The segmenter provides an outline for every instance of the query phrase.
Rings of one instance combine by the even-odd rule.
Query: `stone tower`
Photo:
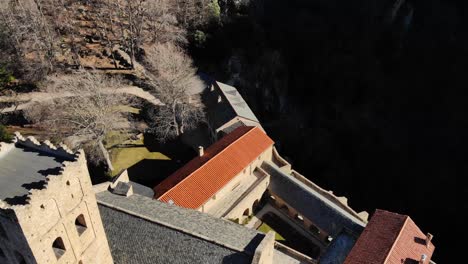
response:
[[[41,263],[74,263],[79,264],[100,263],[104,264],[113,263],[111,254],[98,209],[83,151],[73,153],[64,146],[56,147],[47,141],[41,143],[32,137],[24,138],[17,132],[15,144],[0,144],[0,263],[24,264]]]

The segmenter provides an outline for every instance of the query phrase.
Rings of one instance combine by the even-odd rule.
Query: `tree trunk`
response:
[[[172,107],[173,120],[174,124],[176,127],[176,135],[178,136],[182,135],[181,134],[180,126],[177,120],[177,114],[176,112],[177,102],[173,102]]]
[[[110,159],[109,154],[107,150],[102,142],[102,140],[99,140],[98,143],[100,149],[105,159],[107,166],[108,164],[108,169],[109,171],[113,171],[114,169],[112,165],[112,163]]]

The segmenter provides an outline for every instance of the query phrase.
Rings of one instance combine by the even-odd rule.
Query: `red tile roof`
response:
[[[425,264],[429,263],[435,248],[431,242],[426,247],[426,235],[420,230],[409,216],[394,213],[382,210],[376,210],[376,211],[344,262],[346,264],[406,264],[413,263],[417,264],[424,253],[427,256]]]
[[[243,126],[236,129],[206,149],[203,156],[195,158],[177,171],[154,188],[155,198],[161,201],[168,202],[171,200],[177,205],[182,207],[195,209],[201,206],[266,150],[275,143],[258,127],[247,127]]]

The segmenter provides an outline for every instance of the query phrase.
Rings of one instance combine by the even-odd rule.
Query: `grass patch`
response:
[[[118,173],[122,171],[131,167],[141,161],[146,159],[149,160],[170,160],[170,158],[163,154],[159,152],[150,152],[144,144],[144,138],[142,137],[138,139],[132,140],[129,134],[125,132],[113,131],[108,133],[105,140],[105,144],[106,148],[110,149],[110,156],[114,169],[111,173],[110,176],[114,177]]]
[[[283,237],[278,233],[274,230],[268,225],[266,223],[262,223],[262,224],[257,230],[266,234],[267,233],[270,231],[274,231],[275,233],[275,240],[278,241],[283,241],[286,239]]]
[[[169,160],[171,159],[159,152],[151,152],[144,146],[139,146],[135,147],[115,148],[111,150],[111,158],[114,168],[115,169],[111,172],[111,176],[116,176],[116,174],[125,169],[131,167],[142,160],[148,159],[153,160]]]

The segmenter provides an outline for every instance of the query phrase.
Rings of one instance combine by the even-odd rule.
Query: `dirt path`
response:
[[[12,106],[0,110],[0,113],[5,113],[12,112],[25,109],[37,102],[43,102],[54,99],[64,97],[70,97],[75,96],[71,93],[67,93],[57,94],[42,92],[33,92],[29,93],[19,94],[15,96],[0,96],[0,103],[9,103],[7,102],[16,103]],[[121,93],[131,95],[145,100],[155,105],[164,105],[161,101],[148,92],[138,87],[134,86],[128,86],[117,89],[108,88],[103,91],[108,94],[112,94]]]

